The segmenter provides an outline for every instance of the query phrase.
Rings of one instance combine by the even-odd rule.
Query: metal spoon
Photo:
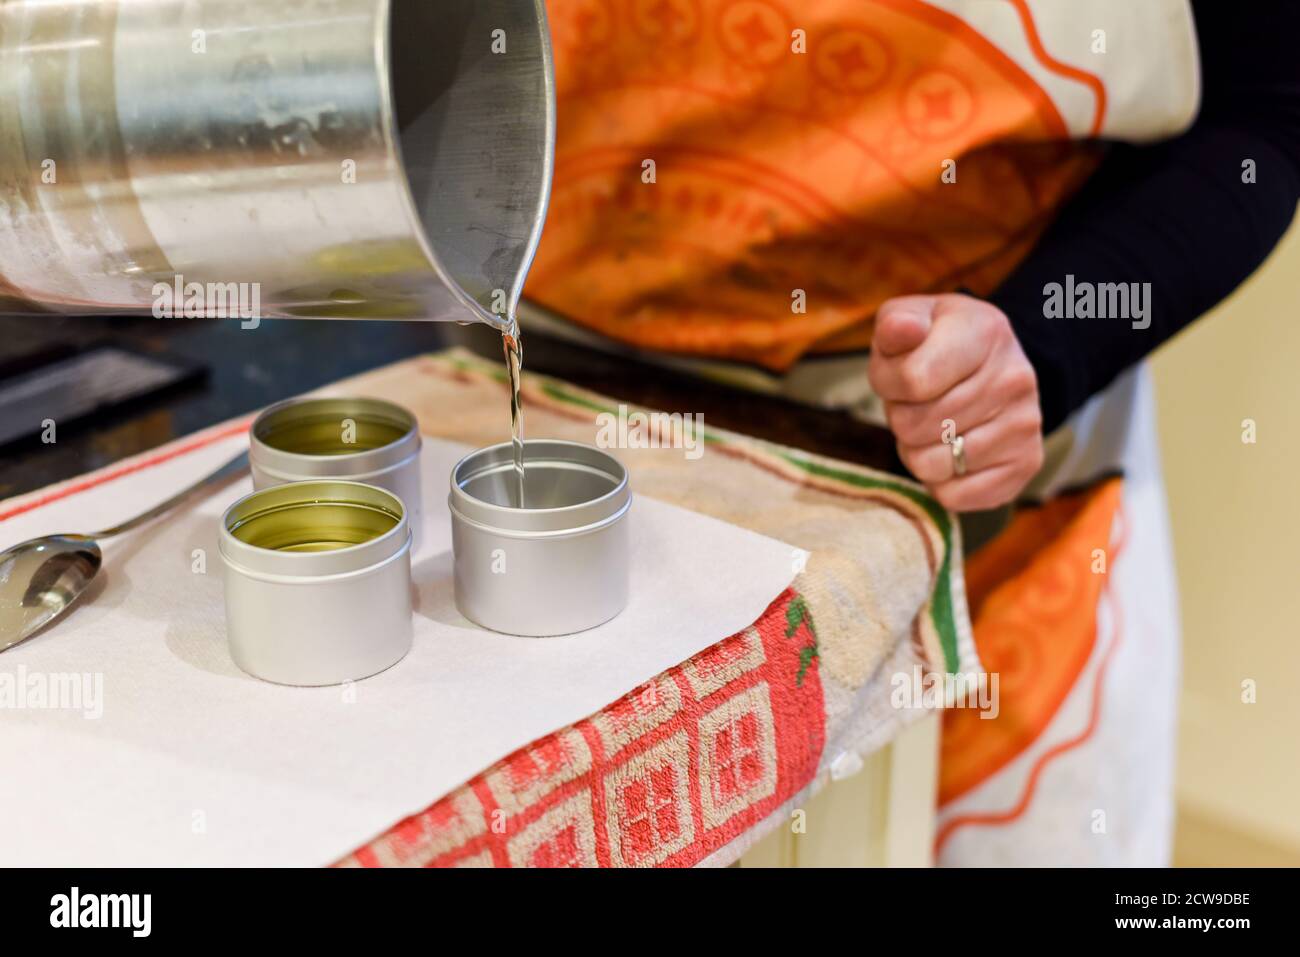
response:
[[[51,535],[23,542],[0,553],[0,653],[30,638],[64,614],[89,587],[102,566],[102,553],[97,540],[121,535],[153,520],[200,492],[220,485],[245,471],[248,463],[246,450],[216,471],[139,516],[106,530],[86,535],[72,534]]]

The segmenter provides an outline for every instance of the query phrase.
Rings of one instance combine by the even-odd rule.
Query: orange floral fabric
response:
[[[605,335],[649,349],[743,360],[782,370],[808,352],[861,348],[869,344],[871,316],[884,299],[899,294],[966,287],[988,293],[1022,259],[1056,210],[1096,166],[1092,149],[1069,142],[1064,122],[1042,89],[1003,53],[958,18],[916,0],[552,0],[549,5],[558,83],[558,141],[551,213],[527,290],[531,299]],[[953,160],[956,182],[942,181]]]
[[[1020,511],[1006,531],[966,561],[965,574],[976,648],[985,671],[999,674],[999,714],[986,721],[975,708],[945,710],[940,765],[939,805],[963,795],[999,771],[1039,737],[1077,681],[1092,652],[1097,636],[1097,610],[1112,556],[1112,533],[1121,504],[1122,481],[1117,477],[1087,491],[1055,499],[1045,505]]]

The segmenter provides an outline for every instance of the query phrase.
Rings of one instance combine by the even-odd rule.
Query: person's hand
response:
[[[994,508],[1012,501],[1038,471],[1044,460],[1037,378],[1002,310],[986,302],[959,294],[902,296],[883,303],[875,320],[868,374],[875,392],[884,400],[887,418],[903,462],[944,506],[956,512]],[[957,475],[956,435],[962,437],[966,474]]]

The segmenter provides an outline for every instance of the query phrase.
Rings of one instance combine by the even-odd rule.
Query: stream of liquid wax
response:
[[[517,319],[511,315],[508,327],[503,333],[503,346],[508,369],[511,403],[511,424],[515,477],[513,501],[514,507],[525,508],[524,487],[524,435],[521,396],[522,345]]]

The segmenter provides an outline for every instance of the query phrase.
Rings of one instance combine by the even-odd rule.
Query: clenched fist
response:
[[[987,302],[957,294],[904,296],[884,302],[876,316],[869,367],[870,383],[881,398],[903,462],[943,505],[956,512],[994,508],[1012,501],[1038,471],[1043,463],[1042,423],[1036,374],[1019,345],[1006,314]],[[962,436],[961,455],[954,455],[955,436]],[[956,474],[964,455],[965,475]]]

